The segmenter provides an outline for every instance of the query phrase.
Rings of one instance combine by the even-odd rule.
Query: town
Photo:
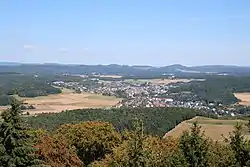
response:
[[[62,87],[74,90],[77,93],[87,92],[92,93],[99,94],[107,96],[113,96],[118,97],[123,99],[117,103],[113,108],[130,107],[135,108],[139,107],[143,108],[144,107],[148,108],[157,107],[176,107],[191,108],[206,111],[207,113],[211,113],[215,114],[219,116],[235,116],[240,114],[235,107],[225,108],[222,104],[208,103],[200,99],[197,95],[192,92],[187,91],[177,92],[170,91],[173,89],[189,83],[187,82],[171,82],[166,84],[162,83],[153,83],[149,81],[137,80],[125,80],[105,81],[98,78],[89,78],[85,76],[84,80],[81,82],[69,82],[57,81],[53,82],[54,86]],[[203,82],[200,79],[199,82]]]

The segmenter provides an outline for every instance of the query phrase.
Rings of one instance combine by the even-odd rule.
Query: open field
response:
[[[25,110],[25,112],[28,112],[33,115],[33,114],[46,113],[55,113],[60,112],[65,110],[69,110],[87,108],[108,108],[118,103],[121,99],[111,96],[105,96],[97,94],[86,93],[76,94],[78,93],[73,93],[73,91],[68,89],[63,88],[61,94],[55,94],[46,96],[42,96],[31,98],[25,98],[17,96],[15,96],[15,98],[28,104],[29,105],[33,105],[36,109],[29,110]],[[10,107],[11,106],[0,106],[0,113]]]
[[[193,80],[191,79],[141,79],[135,80],[131,79],[128,79],[124,81],[131,82],[140,83],[149,82],[153,84],[167,84],[181,82],[189,82]]]
[[[235,97],[239,99],[240,100],[242,101],[238,103],[240,104],[243,105],[245,105],[250,106],[250,93],[235,93],[235,95],[234,93]]]
[[[101,75],[98,77],[105,78],[122,78],[122,76],[116,75]]]
[[[213,119],[201,117],[195,117],[195,118],[183,122],[178,125],[173,129],[167,133],[166,133],[164,137],[171,136],[175,137],[179,137],[182,133],[183,131],[188,130],[189,130],[192,125],[193,122],[197,121],[200,126],[202,127],[200,131],[204,131],[204,134],[208,137],[215,141],[223,141],[224,139],[224,137],[228,137],[230,132],[234,131],[234,127],[237,123],[241,123],[246,124],[247,122],[248,121],[238,120],[225,120]],[[246,128],[244,125],[244,132],[248,139],[249,138],[250,140],[250,135],[248,132],[247,126]]]
[[[107,78],[122,78],[122,76],[118,75],[93,75],[94,77]]]
[[[192,80],[188,79],[162,79],[164,80],[160,79],[159,79],[152,80],[152,83],[161,84],[167,84],[181,82],[189,82]]]
[[[104,96],[96,94],[84,93],[78,94],[66,89],[63,89],[63,93],[59,94],[51,95],[47,96],[43,96],[32,98],[21,98],[21,100],[25,103],[29,103],[27,104],[32,105],[37,109],[30,110],[25,110],[31,114],[46,113],[52,113],[60,112],[64,110],[69,110],[85,108],[107,108],[112,106],[118,103],[121,99],[115,97],[109,96]]]

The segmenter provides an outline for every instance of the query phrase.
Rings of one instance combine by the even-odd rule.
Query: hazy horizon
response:
[[[159,66],[165,66],[175,64],[180,64],[186,66],[213,65],[227,65],[250,66],[250,1],[246,0],[233,1],[229,0],[206,0],[202,1],[196,0],[187,1],[183,0],[171,1],[165,1],[159,0],[153,1],[131,0],[118,2],[114,0],[103,2],[97,0],[87,1],[51,1],[47,0],[33,1],[24,0],[22,1],[8,1],[0,2],[0,62],[41,63],[80,64],[92,65],[105,64],[142,65]]]
[[[1,62],[0,60],[0,65],[5,64],[9,65],[14,64],[31,65],[44,65],[48,64],[55,65],[71,65],[75,66],[80,65],[105,65],[103,66],[112,65],[129,66],[142,66],[159,67],[163,67],[168,66],[179,65],[187,67],[204,66],[226,66],[231,67],[229,66],[236,67],[250,67],[250,66],[239,65],[235,65],[215,64],[203,64],[193,65],[177,64],[171,64],[159,65],[143,64],[115,64],[111,63],[105,64],[89,64],[73,63],[61,63],[45,62],[30,63],[26,62]]]

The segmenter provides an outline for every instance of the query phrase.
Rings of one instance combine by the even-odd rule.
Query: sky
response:
[[[191,65],[209,65],[214,64],[250,66],[250,0],[104,0],[9,0],[0,0],[0,62],[48,63],[79,64],[115,64],[138,65],[148,65],[161,66],[173,64]]]

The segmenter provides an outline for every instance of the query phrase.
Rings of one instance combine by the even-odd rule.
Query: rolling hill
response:
[[[113,64],[107,65],[72,65],[47,63],[45,64],[24,64],[16,63],[0,62],[0,72],[16,72],[32,74],[36,73],[51,74],[51,73],[56,74],[66,73],[73,74],[88,74],[97,73],[114,75],[114,74],[118,75],[127,76],[160,76],[163,74],[187,75],[192,74],[218,74],[239,75],[250,75],[250,67],[233,66],[215,65],[203,66],[199,66],[189,67],[178,64],[160,67],[146,66],[142,66],[138,65],[134,66],[122,65]]]

